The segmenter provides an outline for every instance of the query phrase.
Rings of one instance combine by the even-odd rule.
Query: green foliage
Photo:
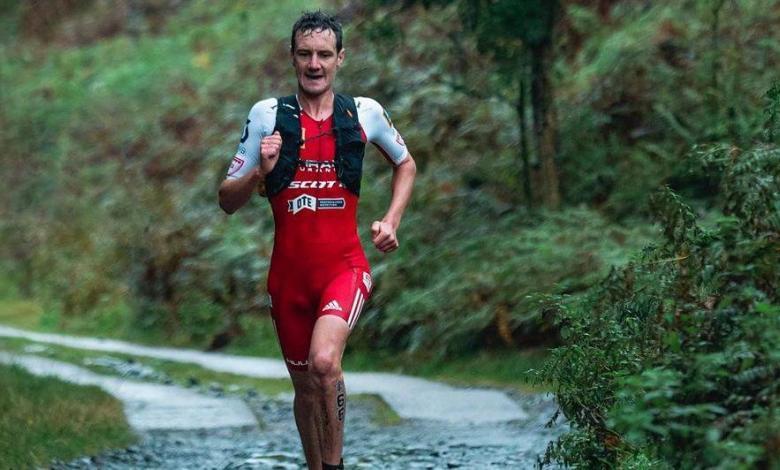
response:
[[[778,205],[780,201],[780,147],[757,147],[747,151],[716,145],[691,153],[707,169],[720,172],[722,216],[712,227],[702,226],[693,210],[679,196],[667,188],[655,194],[651,205],[664,234],[664,243],[647,248],[635,261],[613,271],[581,302],[561,304],[559,318],[565,345],[555,350],[539,376],[553,383],[562,410],[574,429],[547,450],[546,461],[556,460],[568,465],[588,467],[641,468],[650,461],[671,468],[749,468],[779,464],[776,442],[780,434],[776,417],[780,388],[780,358],[777,347],[780,336],[780,265]]]
[[[519,1],[515,0],[489,1],[481,0],[466,0],[461,2],[457,2],[462,20],[467,29],[475,34],[479,48],[482,52],[492,55],[506,72],[516,75],[522,61],[525,47],[533,47],[551,42],[556,15],[560,7],[558,1],[532,0]]]
[[[556,64],[556,103],[560,124],[560,145],[561,190],[566,201],[598,204],[615,217],[647,213],[646,194],[660,184],[668,184],[681,193],[699,198],[713,198],[717,186],[689,172],[684,162],[676,157],[695,144],[729,140],[740,146],[749,146],[773,120],[770,108],[767,121],[754,110],[762,106],[762,95],[776,79],[777,55],[773,51],[780,45],[778,2],[750,0],[742,2],[651,2],[640,8],[633,2],[611,2],[602,9],[569,2],[561,30],[560,57]],[[715,16],[715,4],[722,4]]]
[[[780,125],[780,82],[777,82],[769,89],[765,96],[766,98],[765,114],[766,118],[764,127],[765,139],[768,143],[776,143],[778,128]]]

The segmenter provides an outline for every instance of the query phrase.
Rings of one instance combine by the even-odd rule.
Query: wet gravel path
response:
[[[534,468],[537,456],[543,453],[548,443],[563,430],[562,426],[550,429],[545,426],[557,408],[550,396],[491,390],[471,391],[444,386],[414,378],[389,374],[361,374],[362,381],[348,382],[349,393],[383,391],[388,387],[376,387],[377,383],[390,382],[400,393],[387,400],[405,419],[393,426],[376,423],[377,404],[369,400],[351,400],[348,405],[344,459],[347,468],[388,469],[510,468],[515,469]],[[292,412],[292,395],[268,397],[250,390],[243,394],[236,390],[209,387],[198,392],[211,398],[240,400],[262,426],[225,427],[169,430],[149,429],[139,431],[140,443],[125,449],[109,451],[67,462],[54,462],[52,469],[289,469],[306,468]],[[115,369],[121,376],[147,382],[169,383],[170,379],[152,368],[106,356],[88,359],[87,363]],[[35,344],[27,347],[25,353],[45,353],[45,346]],[[0,331],[0,335],[21,336],[18,329],[9,333]],[[493,407],[486,407],[480,399],[493,400]],[[224,357],[222,361],[229,365],[232,358]],[[238,358],[240,364],[253,359]],[[177,354],[194,354],[190,352],[173,351]],[[482,410],[489,412],[479,420]],[[428,406],[433,398],[437,406]],[[51,335],[58,342],[63,337]],[[504,402],[494,400],[499,394]]]
[[[539,395],[516,395],[529,412],[530,419],[496,424],[461,424],[427,420],[403,420],[400,424],[388,426],[373,423],[374,409],[370,402],[354,402],[349,404],[346,427],[345,464],[347,468],[388,469],[510,468],[515,469],[533,468],[537,456],[560,430],[549,430],[544,425],[556,408],[552,401]],[[279,399],[257,396],[243,398],[265,424],[261,429],[225,429],[193,431],[153,431],[145,433],[139,444],[123,450],[107,452],[65,463],[54,463],[52,469],[190,469],[296,469],[305,467],[291,410],[292,402],[290,397]]]

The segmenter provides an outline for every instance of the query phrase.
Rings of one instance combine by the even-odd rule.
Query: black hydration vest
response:
[[[336,149],[334,161],[337,179],[352,193],[359,196],[362,171],[362,163],[366,144],[362,139],[355,99],[347,95],[335,94],[333,116],[333,131],[336,144]],[[274,131],[279,131],[282,138],[282,146],[279,158],[272,171],[266,175],[265,181],[266,193],[269,198],[279,193],[292,182],[299,162],[299,149],[302,144],[300,118],[301,111],[295,95],[278,98],[275,127]]]

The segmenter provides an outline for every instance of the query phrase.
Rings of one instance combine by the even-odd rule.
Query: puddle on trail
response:
[[[544,426],[556,408],[552,401],[539,395],[515,397],[528,412],[528,420],[494,424],[476,424],[421,420],[404,420],[399,425],[386,426],[376,425],[372,419],[375,409],[370,401],[351,402],[348,406],[344,460],[346,468],[389,469],[509,468],[514,469],[533,468],[538,454],[543,452],[547,444],[561,429],[549,429]],[[197,431],[152,431],[145,433],[141,443],[124,450],[105,452],[97,456],[84,458],[67,463],[56,463],[52,469],[175,469],[190,468],[232,470],[263,469],[297,469],[305,466],[291,410],[292,403],[288,400],[270,399],[260,396],[246,399],[248,405],[267,424],[261,429],[217,429]]]

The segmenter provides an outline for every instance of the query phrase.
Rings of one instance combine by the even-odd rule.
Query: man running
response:
[[[346,399],[341,362],[347,338],[355,326],[373,285],[370,270],[358,236],[356,217],[365,142],[374,143],[393,166],[392,195],[386,215],[371,224],[372,243],[380,252],[388,253],[398,248],[397,230],[411,194],[416,170],[415,162],[383,108],[375,100],[334,93],[333,84],[338,69],[345,59],[341,26],[335,18],[318,11],[304,13],[292,28],[291,56],[298,83],[297,95],[259,101],[251,109],[235,156],[219,191],[219,206],[230,215],[246,203],[256,187],[265,192],[272,208],[275,224],[275,239],[267,285],[271,303],[271,314],[295,391],[294,412],[309,469],[343,469],[342,449]]]

